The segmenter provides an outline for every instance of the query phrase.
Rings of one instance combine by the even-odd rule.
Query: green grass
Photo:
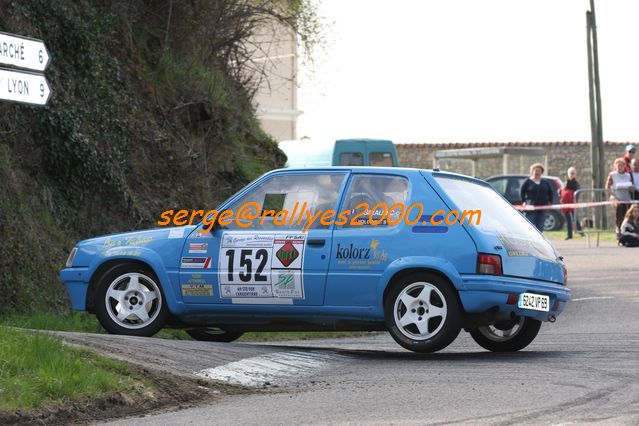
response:
[[[106,333],[94,316],[90,314],[70,311],[65,313],[43,312],[28,314],[16,314],[3,319],[0,324],[7,326],[30,329],[81,332],[94,333]]]
[[[31,329],[94,333],[106,333],[93,314],[70,311],[65,313],[47,312],[28,314],[17,314],[0,320],[0,325]],[[304,340],[326,338],[350,337],[363,334],[362,332],[252,332],[243,334],[239,341],[247,341],[260,342],[290,340]],[[167,339],[192,340],[190,336],[183,330],[166,328],[157,333],[154,337]]]
[[[18,314],[7,317],[0,321],[0,324],[7,326],[30,329],[93,333],[107,333],[98,321],[95,315],[84,312],[69,311],[64,313],[50,312],[43,312],[28,314]],[[171,329],[163,329],[154,336],[159,338],[188,340],[191,338],[183,330]]]
[[[91,351],[65,347],[60,340],[49,336],[19,331],[0,326],[0,403],[0,410],[9,412],[53,405],[67,400],[79,400],[106,395],[112,391],[134,391],[140,382],[130,377],[135,373],[124,363],[107,359]]]
[[[544,234],[547,238],[552,239],[558,239],[562,240],[566,238],[567,235],[565,230],[560,231],[545,231]],[[600,241],[617,241],[615,232],[613,231],[605,230],[599,235]],[[581,236],[575,231],[573,234],[573,239],[581,239],[586,241],[586,236]],[[597,239],[597,235],[593,233],[590,235],[591,241]]]

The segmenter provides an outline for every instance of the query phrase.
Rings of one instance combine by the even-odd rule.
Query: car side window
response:
[[[344,210],[350,211],[349,220],[345,227],[352,227],[350,218],[363,212],[355,220],[365,226],[374,226],[369,224],[370,219],[376,222],[381,221],[380,225],[384,226],[388,217],[394,222],[402,212],[402,208],[398,205],[406,203],[408,196],[408,181],[405,177],[376,175],[355,175],[352,179],[344,203]],[[372,213],[369,211],[373,209]]]
[[[312,217],[319,210],[323,211],[335,208],[342,184],[345,178],[346,173],[335,173],[331,174],[308,174],[302,175],[296,174],[276,175],[261,184],[228,207],[237,215],[241,206],[253,203],[249,211],[254,211],[256,205],[258,209],[258,217],[252,219],[240,218],[242,224],[250,223],[250,229],[260,230],[303,229],[306,223],[306,214],[302,211],[307,210]],[[235,221],[224,228],[233,230],[249,228],[239,226]],[[324,227],[318,221],[315,221],[312,228]],[[297,221],[302,216],[303,220]]]

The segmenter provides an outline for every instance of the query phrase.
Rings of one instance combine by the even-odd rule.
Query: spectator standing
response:
[[[561,204],[569,204],[575,202],[575,192],[579,190],[580,186],[577,180],[577,173],[575,167],[570,167],[567,171],[567,179],[560,193],[560,200]],[[566,220],[567,237],[564,239],[568,240],[573,238],[573,230],[574,208],[561,208]],[[574,221],[577,231],[581,233],[581,225],[576,221]]]
[[[619,241],[619,243],[627,247],[639,247],[639,205],[632,205],[626,213],[621,226],[621,235]]]
[[[620,228],[629,205],[628,203],[630,200],[635,188],[632,185],[630,174],[625,172],[625,161],[623,158],[619,158],[614,161],[613,170],[608,176],[606,185],[606,189],[610,192],[611,201],[616,202],[616,231],[618,238],[620,234]]]
[[[639,158],[634,158],[631,162],[631,168],[630,175],[632,183],[635,189],[633,199],[635,200],[639,200]]]
[[[541,178],[545,170],[540,163],[535,163],[530,168],[531,176],[525,180],[521,188],[520,193],[522,201],[525,205],[540,206],[548,205],[552,203],[553,195],[553,189],[549,183]],[[526,211],[526,216],[530,222],[534,224],[541,233],[543,229],[546,216],[546,210],[534,210],[532,211]]]
[[[630,144],[626,146],[625,151],[626,151],[623,158],[625,165],[625,172],[628,173],[631,171],[631,161],[635,158],[636,154],[636,149],[635,145]]]

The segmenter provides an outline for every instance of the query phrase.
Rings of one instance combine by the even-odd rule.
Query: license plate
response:
[[[518,307],[523,309],[527,309],[548,312],[549,310],[549,296],[541,295],[530,293],[522,293],[519,297],[518,303]]]

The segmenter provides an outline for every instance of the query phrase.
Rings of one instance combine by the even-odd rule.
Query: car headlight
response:
[[[78,250],[77,247],[74,247],[70,253],[65,266],[68,268],[72,267],[73,261],[76,254]]]

